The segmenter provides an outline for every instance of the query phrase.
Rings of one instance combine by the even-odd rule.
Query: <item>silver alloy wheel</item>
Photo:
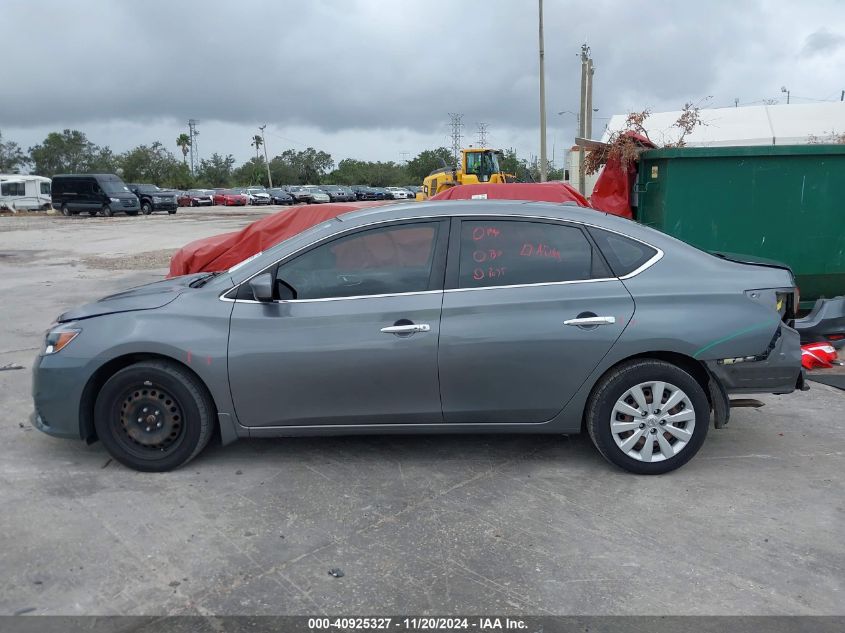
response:
[[[682,390],[668,382],[660,381],[651,381],[641,383],[627,390],[614,405],[610,421],[611,434],[618,448],[629,457],[644,462],[658,462],[671,458],[683,450],[692,438],[696,420],[695,411],[691,400]]]

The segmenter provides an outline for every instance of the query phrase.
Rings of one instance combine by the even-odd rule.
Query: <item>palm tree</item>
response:
[[[256,151],[256,159],[258,162],[259,158],[259,150],[263,142],[263,138],[259,135],[254,135],[252,140],[251,145],[255,147]]]
[[[191,143],[191,140],[188,134],[182,133],[176,138],[176,144],[181,148],[183,155],[183,162],[187,165],[187,157]]]

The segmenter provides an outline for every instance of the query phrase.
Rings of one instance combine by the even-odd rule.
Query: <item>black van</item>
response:
[[[63,174],[52,176],[52,207],[66,216],[76,215],[84,211],[94,216],[98,213],[109,216],[121,211],[129,215],[137,215],[140,210],[140,204],[136,195],[132,193],[118,176],[111,174]]]

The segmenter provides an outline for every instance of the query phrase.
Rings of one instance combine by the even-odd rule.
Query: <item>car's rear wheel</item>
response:
[[[175,364],[164,361],[148,361],[134,364],[119,371],[106,382],[97,397],[94,418],[97,435],[113,458],[133,469],[149,472],[163,472],[182,466],[198,454],[207,444],[213,431],[214,406],[204,386],[191,374]]]
[[[594,445],[607,460],[631,472],[639,474],[662,474],[682,466],[698,452],[707,434],[710,409],[706,394],[696,379],[683,369],[670,363],[654,359],[643,359],[625,363],[615,368],[602,378],[594,389],[587,407],[586,426]]]
[[[71,213],[67,205],[63,204],[61,207],[61,211],[62,215],[66,217],[70,217]]]

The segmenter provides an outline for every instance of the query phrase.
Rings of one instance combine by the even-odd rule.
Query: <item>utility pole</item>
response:
[[[453,162],[453,168],[456,168],[458,164],[458,158],[461,148],[463,135],[461,131],[463,127],[462,119],[464,114],[456,113],[450,113],[449,112],[452,144]]]
[[[580,112],[578,116],[579,138],[590,138],[592,129],[592,79],[594,72],[593,60],[590,56],[590,48],[585,42],[581,48],[581,81]],[[585,151],[583,147],[579,147],[579,191],[583,196],[586,192],[585,181],[585,170],[584,166],[585,156]]]
[[[199,159],[198,151],[196,148],[196,138],[199,133],[195,126],[200,122],[195,119],[189,119],[188,122],[189,129],[190,149],[190,164],[192,177],[194,176],[195,170],[195,165],[198,165]],[[195,151],[196,153],[196,162],[195,159]]]
[[[269,163],[267,146],[264,131],[267,125],[266,123],[258,128],[261,130],[262,144],[264,148],[265,161],[267,172],[269,188],[272,188],[273,186]]]
[[[787,106],[790,102],[790,90],[788,90],[784,85],[781,89],[781,92],[786,94],[787,96]]]
[[[840,102],[845,101],[845,90],[843,90],[841,91]]]
[[[739,107],[738,106],[739,98],[736,98],[734,99],[735,103],[735,108]]]
[[[544,183],[547,179],[547,160],[546,137],[546,114],[545,91],[544,60],[543,8],[543,0],[539,0],[539,89],[540,111],[540,181]]]
[[[487,146],[487,124],[482,122],[477,124],[478,128],[478,136],[477,143],[479,147],[483,148]]]

